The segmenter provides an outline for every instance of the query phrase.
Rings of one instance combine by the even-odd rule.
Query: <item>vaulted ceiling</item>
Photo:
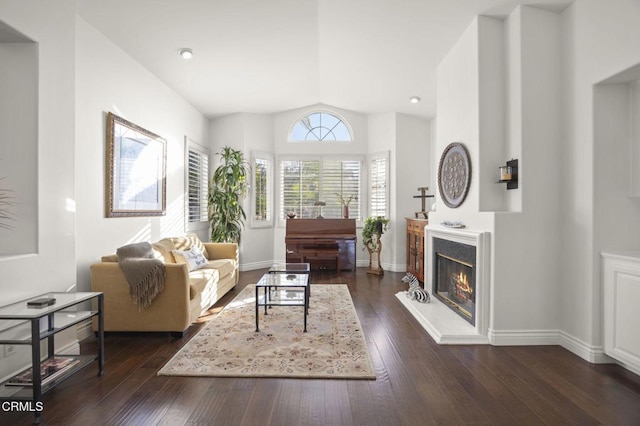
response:
[[[430,118],[435,115],[436,81],[436,66],[476,15],[504,17],[520,3],[560,12],[575,0],[205,0],[78,0],[78,14],[186,99],[206,117],[216,117],[236,112],[273,113],[319,103],[364,113],[398,112]],[[191,60],[183,60],[176,52],[183,47],[191,48],[195,54]],[[408,102],[411,96],[418,96],[423,100],[416,104]]]

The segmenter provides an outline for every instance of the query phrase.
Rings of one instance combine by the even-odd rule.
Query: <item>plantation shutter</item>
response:
[[[291,160],[286,160],[281,162],[281,201],[280,205],[282,205],[281,218],[285,220],[287,212],[294,212],[300,218],[313,218],[317,216],[317,208],[313,205],[319,198],[319,175],[320,161]]]
[[[360,179],[361,161],[355,160],[327,160],[322,162],[322,174],[320,199],[326,202],[326,206],[324,209],[324,216],[332,218],[341,218],[343,213],[338,194],[340,194],[345,200],[351,197],[360,197]],[[359,203],[354,199],[349,205],[349,218],[360,219]]]
[[[192,146],[189,146],[188,153],[188,216],[189,222],[203,222],[208,221],[208,183],[209,155],[196,149]]]
[[[319,207],[314,205],[318,201],[322,201],[327,204],[322,208],[323,216],[327,218],[342,218],[342,207],[339,200],[338,194],[342,195],[345,199],[351,196],[359,198],[361,189],[361,169],[362,161],[358,160],[282,160],[280,177],[281,199],[281,219],[286,219],[287,212],[294,212],[298,218],[315,218],[319,213]],[[354,199],[350,204],[350,218],[360,219],[360,203]]]
[[[254,163],[255,176],[254,187],[255,201],[254,210],[254,222],[258,222],[260,221],[267,222],[271,221],[271,205],[269,185],[270,185],[269,178],[271,174],[271,161],[267,160],[267,159],[255,158]]]
[[[382,156],[375,156],[370,158],[370,216],[381,216],[388,217],[388,155],[384,155]]]

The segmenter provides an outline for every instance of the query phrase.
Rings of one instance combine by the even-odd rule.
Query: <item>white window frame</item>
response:
[[[265,228],[273,226],[274,207],[273,192],[274,183],[273,180],[275,163],[274,165],[274,155],[270,153],[258,151],[253,151],[251,155],[251,179],[250,224],[251,228]],[[256,173],[258,169],[255,164],[258,160],[267,162],[267,181],[265,186],[267,201],[267,218],[263,220],[257,219],[256,204],[256,198],[258,195],[258,189],[256,183]]]
[[[287,140],[289,143],[300,144],[325,144],[334,143],[345,144],[352,143],[355,139],[354,133],[353,129],[347,120],[341,115],[333,111],[323,109],[306,112],[295,120],[290,127],[287,134]],[[350,139],[344,140],[345,139],[331,140],[298,140],[292,138],[292,133],[296,125],[302,120],[308,116],[309,116],[314,114],[328,114],[334,116],[342,122],[348,130]]]
[[[285,220],[282,214],[282,184],[281,167],[283,161],[348,161],[360,161],[360,195],[357,201],[352,201],[350,205],[358,204],[359,217],[355,217],[351,216],[351,218],[356,219],[356,226],[362,226],[364,218],[364,206],[363,201],[366,197],[367,190],[366,186],[367,184],[365,164],[365,155],[351,154],[353,155],[343,155],[339,156],[331,155],[288,155],[278,156],[276,166],[277,180],[276,178],[277,193],[277,207],[276,211],[277,219],[277,227],[285,227]]]
[[[185,136],[185,189],[184,193],[185,207],[185,228],[187,232],[208,231],[209,224],[208,217],[208,185],[210,173],[210,152],[209,148],[203,146]],[[190,201],[189,197],[190,179],[190,166],[189,162],[190,152],[198,153],[202,158],[206,158],[206,170],[201,170],[200,179],[201,187],[202,191],[200,195],[200,201],[205,206],[200,209],[201,213],[200,220],[191,221],[190,212]]]
[[[384,152],[372,153],[367,156],[367,170],[368,182],[367,186],[368,198],[368,204],[367,208],[369,216],[375,216],[382,215],[387,218],[389,218],[390,212],[390,152],[385,150]],[[373,200],[374,200],[375,192],[372,186],[377,185],[378,177],[374,176],[374,163],[383,160],[385,165],[384,176],[384,182],[385,184],[383,192],[385,205],[385,210],[383,215],[380,211],[374,211]]]

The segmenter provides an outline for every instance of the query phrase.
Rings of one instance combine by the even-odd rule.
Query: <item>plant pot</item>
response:
[[[383,223],[381,222],[376,222],[375,225],[376,233],[381,235],[382,233],[383,235]]]

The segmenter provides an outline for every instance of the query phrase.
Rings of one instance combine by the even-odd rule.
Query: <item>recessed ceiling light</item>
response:
[[[420,102],[421,100],[421,98],[417,96],[414,96],[410,98],[410,102],[414,104],[416,104]]]
[[[182,48],[178,50],[179,55],[184,59],[189,59],[193,57],[193,53],[192,49],[188,48]]]

